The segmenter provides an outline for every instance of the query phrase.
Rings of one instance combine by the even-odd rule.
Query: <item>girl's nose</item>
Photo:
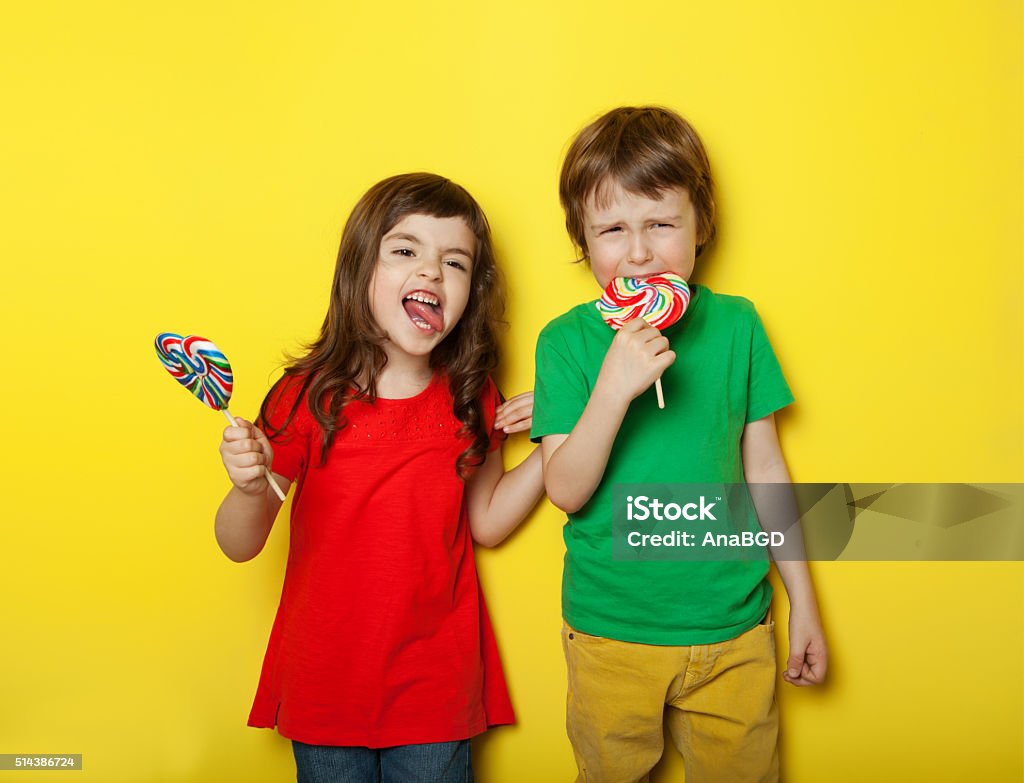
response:
[[[428,255],[424,255],[421,261],[417,274],[424,279],[434,280],[438,280],[442,279],[441,259],[429,257]]]

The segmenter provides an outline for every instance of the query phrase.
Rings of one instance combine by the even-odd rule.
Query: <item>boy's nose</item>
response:
[[[630,242],[628,252],[628,261],[635,264],[641,264],[651,260],[652,256],[650,249],[644,238],[641,234],[638,233],[633,235]]]

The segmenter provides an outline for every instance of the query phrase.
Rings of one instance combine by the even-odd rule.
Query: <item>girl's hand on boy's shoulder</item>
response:
[[[532,425],[532,418],[534,399],[534,394],[532,390],[514,396],[496,408],[496,416],[494,424],[494,428],[509,434],[525,431],[529,431]]]
[[[253,424],[243,419],[236,418],[237,425],[225,428],[219,451],[226,470],[233,484],[244,493],[254,495],[265,492],[267,484],[264,466],[273,464],[273,450],[265,435]]]

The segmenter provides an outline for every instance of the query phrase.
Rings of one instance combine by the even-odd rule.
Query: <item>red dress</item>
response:
[[[304,400],[286,431],[273,439],[275,472],[297,482],[291,513],[290,544],[285,581],[248,725],[274,728],[286,737],[310,744],[376,747],[460,740],[514,720],[496,644],[478,580],[464,498],[464,485],[455,472],[455,461],[469,443],[457,435],[461,424],[452,412],[452,400],[444,374],[437,373],[426,390],[411,399],[351,403],[343,410],[348,423],[337,435],[325,465],[319,466],[320,432]],[[282,423],[297,393],[298,382],[281,392],[270,421]],[[489,379],[483,393],[485,423],[490,429],[500,397]],[[500,433],[492,439],[490,451],[500,446]]]

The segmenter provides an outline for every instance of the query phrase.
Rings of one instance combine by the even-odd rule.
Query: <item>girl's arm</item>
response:
[[[485,461],[467,482],[466,497],[470,528],[474,541],[488,547],[495,546],[503,540],[518,526],[540,498],[544,489],[540,449],[538,446],[521,464],[505,473],[501,449],[490,452]],[[532,422],[533,392],[526,392],[510,399],[496,410],[494,427],[508,433],[528,431]]]
[[[787,592],[791,608],[789,626],[790,653],[783,679],[792,684],[801,686],[819,684],[824,680],[827,668],[828,655],[815,594],[806,560],[784,560],[775,562]],[[792,483],[779,445],[773,414],[745,425],[742,440],[742,455],[746,483]]]
[[[536,447],[527,458],[512,470],[505,473],[501,449],[490,452],[485,462],[468,481],[466,492],[470,529],[474,541],[486,547],[496,546],[503,540],[520,524],[542,495],[544,490],[540,447]]]
[[[220,449],[222,460],[234,485],[217,510],[215,522],[215,536],[221,549],[232,561],[243,562],[256,556],[263,548],[282,503],[270,487],[262,468],[273,463],[273,450],[264,434],[248,421],[237,419],[239,427],[226,427]],[[274,472],[273,478],[286,494],[291,484],[290,480]]]

